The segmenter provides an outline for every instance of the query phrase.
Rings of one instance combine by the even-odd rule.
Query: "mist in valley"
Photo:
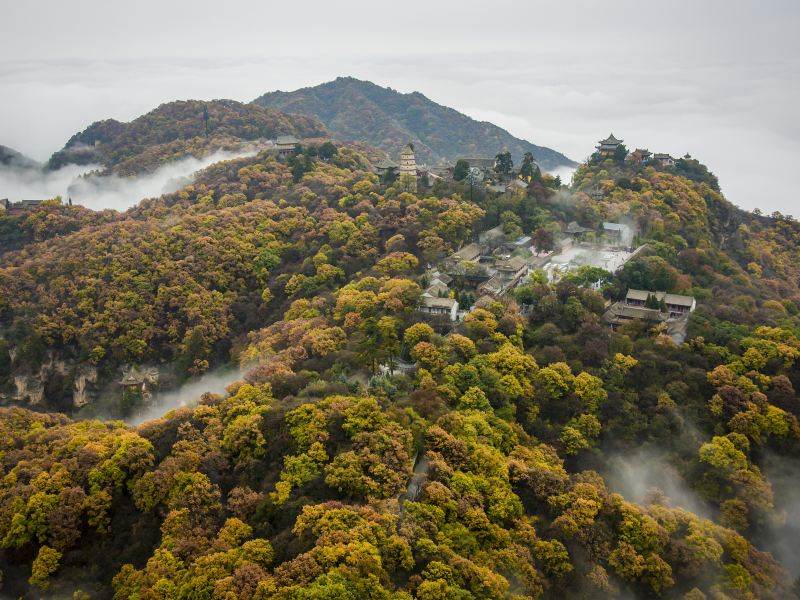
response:
[[[192,406],[197,403],[202,395],[206,393],[224,394],[227,386],[243,377],[243,371],[236,367],[226,366],[208,372],[196,378],[189,380],[176,389],[154,394],[150,401],[124,420],[131,425],[138,425],[146,421],[158,418],[171,411],[184,406]]]
[[[710,508],[689,486],[667,456],[653,451],[643,449],[633,454],[616,454],[609,456],[606,462],[607,467],[603,475],[610,491],[620,493],[628,500],[645,504],[655,499],[670,506],[683,508],[707,518],[712,517]]]
[[[800,458],[767,454],[764,460],[762,471],[772,485],[773,490],[776,519],[767,525],[763,541],[763,549],[770,551],[785,567],[793,579],[800,577]]]
[[[57,170],[51,171],[15,165],[0,165],[0,198],[7,198],[12,202],[24,199],[48,199],[60,196],[65,203],[71,198],[73,204],[81,205],[94,210],[111,209],[123,211],[135,205],[144,198],[156,197],[179,190],[192,182],[194,175],[199,171],[217,162],[255,155],[255,150],[234,152],[230,151],[217,151],[202,158],[191,156],[165,164],[151,173],[128,177],[114,175],[98,175],[101,165],[67,165]]]

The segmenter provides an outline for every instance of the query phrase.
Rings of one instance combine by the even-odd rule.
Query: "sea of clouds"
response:
[[[0,197],[15,201],[23,199],[47,199],[60,196],[65,203],[70,199],[74,203],[96,210],[107,209],[126,210],[145,198],[155,197],[176,191],[189,184],[196,172],[220,161],[254,155],[255,151],[240,152],[218,151],[202,158],[190,157],[168,163],[149,173],[136,176],[122,177],[114,174],[102,176],[92,172],[102,168],[96,165],[83,166],[69,165],[53,171],[21,167],[0,165]]]
[[[495,10],[476,15],[455,0],[436,3],[412,0],[395,17],[393,30],[387,32],[383,16],[366,0],[315,6],[316,19],[308,20],[305,5],[261,3],[236,0],[239,10],[218,12],[212,0],[198,0],[193,11],[154,0],[142,0],[142,10],[133,12],[95,0],[86,0],[79,11],[69,3],[46,1],[48,18],[33,28],[26,25],[40,20],[41,3],[14,3],[0,23],[0,142],[43,162],[73,134],[96,120],[109,117],[127,121],[169,100],[228,98],[247,101],[273,89],[292,90],[349,75],[406,92],[419,91],[439,103],[502,126],[518,137],[555,149],[580,162],[591,153],[597,141],[612,132],[629,145],[680,156],[689,152],[717,173],[727,198],[744,208],[796,213],[794,171],[800,160],[800,121],[795,114],[800,98],[800,38],[795,32],[800,6],[795,0],[754,3],[743,0],[675,0],[667,5],[627,0],[600,4],[569,0],[557,3],[499,0]],[[297,44],[297,28],[274,28],[264,36],[263,22],[301,23],[305,44]],[[148,32],[151,43],[141,45],[141,32]],[[178,32],[171,24],[179,20],[187,25]],[[100,13],[105,25],[94,24]]]

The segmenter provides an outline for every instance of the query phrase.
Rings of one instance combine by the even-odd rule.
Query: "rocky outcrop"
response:
[[[34,406],[42,404],[45,399],[46,389],[47,383],[54,377],[65,377],[69,372],[69,365],[63,360],[57,359],[51,354],[46,361],[42,364],[37,372],[29,374],[19,374],[14,376],[13,380],[15,391],[13,396],[13,400],[30,404]]]
[[[43,362],[37,367],[18,361],[19,353],[17,348],[11,347],[8,351],[12,366],[8,379],[0,382],[0,404],[15,403],[26,405],[37,410],[57,410],[65,412],[77,411],[98,402],[104,403],[103,408],[116,409],[121,401],[136,405],[149,404],[160,386],[161,373],[157,367],[122,366],[120,379],[113,378],[113,373],[105,372],[92,363],[80,361],[74,358],[60,356],[53,352],[48,352]]]
[[[76,375],[73,384],[73,407],[80,408],[90,403],[92,397],[90,384],[96,384],[98,381],[98,372],[96,367],[92,366],[81,366]]]
[[[73,361],[57,358],[55,354],[48,354],[47,358],[35,372],[28,372],[23,368],[18,369],[10,378],[13,388],[4,399],[37,407],[39,409],[58,408],[63,411],[69,406],[71,393],[71,404],[76,410],[91,403],[97,395],[101,378],[97,367],[87,363],[77,364]],[[10,349],[9,353],[13,361],[16,357],[16,349]]]
[[[15,392],[13,398],[16,402],[26,402],[34,406],[40,404],[44,398],[44,386],[40,375],[22,375],[14,377]]]

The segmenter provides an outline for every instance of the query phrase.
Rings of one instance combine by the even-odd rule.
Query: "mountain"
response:
[[[243,142],[273,138],[282,134],[291,134],[302,138],[326,136],[326,129],[315,117],[289,115],[276,110],[229,100],[198,101],[189,100],[166,103],[128,123],[121,122],[111,119],[95,122],[86,129],[72,136],[63,149],[52,155],[47,168],[56,169],[65,164],[100,165],[119,174],[126,175],[152,170],[162,163],[189,155],[202,156],[219,149],[236,149]],[[208,117],[206,131],[206,113]]]
[[[191,155],[201,158],[217,150],[239,150],[249,143],[289,133],[299,138],[318,138],[332,134],[340,140],[362,142],[395,156],[408,141],[414,142],[419,161],[431,163],[444,159],[453,160],[461,156],[493,156],[504,148],[510,150],[518,163],[524,153],[530,151],[545,170],[576,164],[556,151],[516,138],[504,130],[490,123],[476,121],[452,109],[436,104],[419,93],[401,94],[393,90],[350,78],[340,78],[332,82],[292,92],[277,92],[266,94],[249,104],[228,100],[199,101],[195,100],[168,102],[128,123],[110,119],[98,121],[72,136],[62,149],[53,154],[46,165],[50,169],[57,169],[66,164],[97,165],[106,173],[132,175],[152,171],[162,164]],[[18,155],[6,150],[7,161]]]
[[[212,165],[183,190],[149,200],[104,222],[67,206],[4,217],[44,235],[4,255],[0,269],[0,432],[0,561],[4,596],[19,598],[352,598],[493,600],[615,598],[796,600],[797,515],[793,509],[800,458],[800,223],[741,211],[724,199],[712,174],[694,158],[666,167],[597,158],[578,168],[569,188],[547,176],[501,194],[455,182],[380,183],[361,145],[317,141],[286,157],[269,152]],[[515,240],[524,233],[548,248],[573,220],[582,227],[586,251],[607,222],[626,220],[644,247],[615,274],[584,265],[553,283],[538,271],[505,296],[474,299],[480,264],[442,260],[490,228]],[[625,297],[629,288],[691,295],[697,302],[683,343],[675,343],[653,306],[654,326],[636,318],[612,331],[603,319],[607,304]],[[177,408],[163,415],[155,389],[204,372],[221,383],[197,400],[197,384],[172,394]],[[445,290],[473,309],[454,322],[416,309],[452,304]],[[433,295],[421,296],[433,279],[426,263],[450,270]],[[528,249],[518,248],[503,264],[540,263]],[[115,419],[139,410],[160,415],[135,426]],[[241,373],[215,369],[230,363],[243,367]],[[48,222],[69,219],[50,236]]]
[[[0,145],[0,165],[8,167],[28,169],[39,169],[43,166],[38,162],[8,147]]]
[[[290,92],[277,91],[265,94],[254,100],[255,104],[292,113],[312,115],[320,119],[335,137],[344,140],[362,140],[394,156],[399,155],[400,149],[409,141],[413,142],[418,160],[433,164],[443,159],[451,161],[464,156],[494,156],[504,148],[510,150],[517,165],[525,152],[531,152],[542,168],[548,170],[563,166],[575,166],[574,162],[559,152],[515,137],[503,129],[490,123],[477,121],[450,108],[437,104],[418,92],[405,94],[364,81],[348,77],[341,77],[331,82]]]

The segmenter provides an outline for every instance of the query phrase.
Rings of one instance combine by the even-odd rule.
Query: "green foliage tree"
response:
[[[513,160],[510,151],[506,150],[506,151],[498,153],[495,158],[495,165],[494,169],[496,173],[502,176],[508,176],[512,172],[513,166]]]
[[[30,584],[44,590],[49,589],[49,578],[54,572],[58,570],[62,554],[56,550],[45,545],[41,547],[36,558],[33,562],[31,575],[28,580]]]
[[[519,175],[527,181],[534,179],[534,176],[538,168],[533,157],[532,153],[526,152],[523,157],[522,163],[520,167]]]
[[[465,180],[469,172],[470,167],[468,162],[463,159],[459,159],[456,163],[453,172],[453,178],[457,181],[461,181]]]

